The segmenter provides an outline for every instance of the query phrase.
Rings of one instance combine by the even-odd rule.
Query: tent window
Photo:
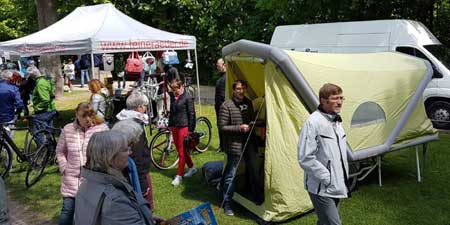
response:
[[[358,106],[358,107],[352,117],[351,124],[352,127],[358,127],[365,126],[378,123],[382,123],[386,121],[385,113],[384,111],[377,103],[368,101],[370,102],[365,102]]]

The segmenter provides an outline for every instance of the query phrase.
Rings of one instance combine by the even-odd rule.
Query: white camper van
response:
[[[432,119],[433,123],[436,128],[450,128],[450,55],[446,46],[442,45],[439,41],[422,23],[409,20],[378,20],[374,21],[348,22],[317,24],[279,26],[275,29],[270,45],[285,49],[308,52],[337,53],[362,53],[392,51],[401,52],[428,60],[432,64],[434,72],[433,78],[425,90],[423,95],[428,115]]]

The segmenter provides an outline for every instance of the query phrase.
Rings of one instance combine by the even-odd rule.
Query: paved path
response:
[[[41,217],[36,213],[32,211],[31,211],[30,207],[20,204],[13,200],[9,198],[7,200],[11,225],[54,225],[58,224],[54,221],[45,221],[42,219],[38,219]]]

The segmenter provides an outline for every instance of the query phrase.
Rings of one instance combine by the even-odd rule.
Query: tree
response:
[[[63,95],[64,78],[63,77],[60,65],[60,56],[45,55],[40,56],[40,68],[42,73],[48,74],[52,76],[56,83],[56,89],[55,96],[59,97]],[[56,22],[58,20],[57,15],[57,0],[36,0],[36,5],[39,28],[41,30]]]

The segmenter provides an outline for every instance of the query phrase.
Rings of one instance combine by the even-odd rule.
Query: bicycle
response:
[[[194,80],[193,75],[189,73],[185,72],[179,72],[180,76],[183,77],[184,77],[184,83],[185,89],[194,100],[195,102],[197,91],[195,85],[192,85]]]
[[[177,164],[179,159],[177,150],[173,142],[172,135],[171,131],[167,128],[159,131],[153,138],[150,143],[150,152],[152,163],[159,169],[163,170],[172,168]],[[196,120],[196,127],[194,132],[199,134],[199,143],[195,146],[195,150],[200,153],[205,152],[208,148],[211,142],[211,132],[212,126],[210,121],[205,117],[198,117]]]
[[[10,129],[5,126],[10,124],[0,124],[0,175],[4,178],[8,175],[12,165],[12,159],[13,151],[17,156],[17,162],[27,162],[28,166],[25,181],[26,188],[28,188],[38,182],[42,176],[46,166],[50,162],[54,161],[55,157],[56,140],[55,136],[60,130],[56,128],[49,127],[39,130],[35,133],[32,132],[31,126],[25,127],[12,128],[11,130],[26,130],[26,135],[24,148],[20,149],[9,135]],[[31,139],[27,139],[31,134]],[[33,124],[30,121],[29,124]]]

